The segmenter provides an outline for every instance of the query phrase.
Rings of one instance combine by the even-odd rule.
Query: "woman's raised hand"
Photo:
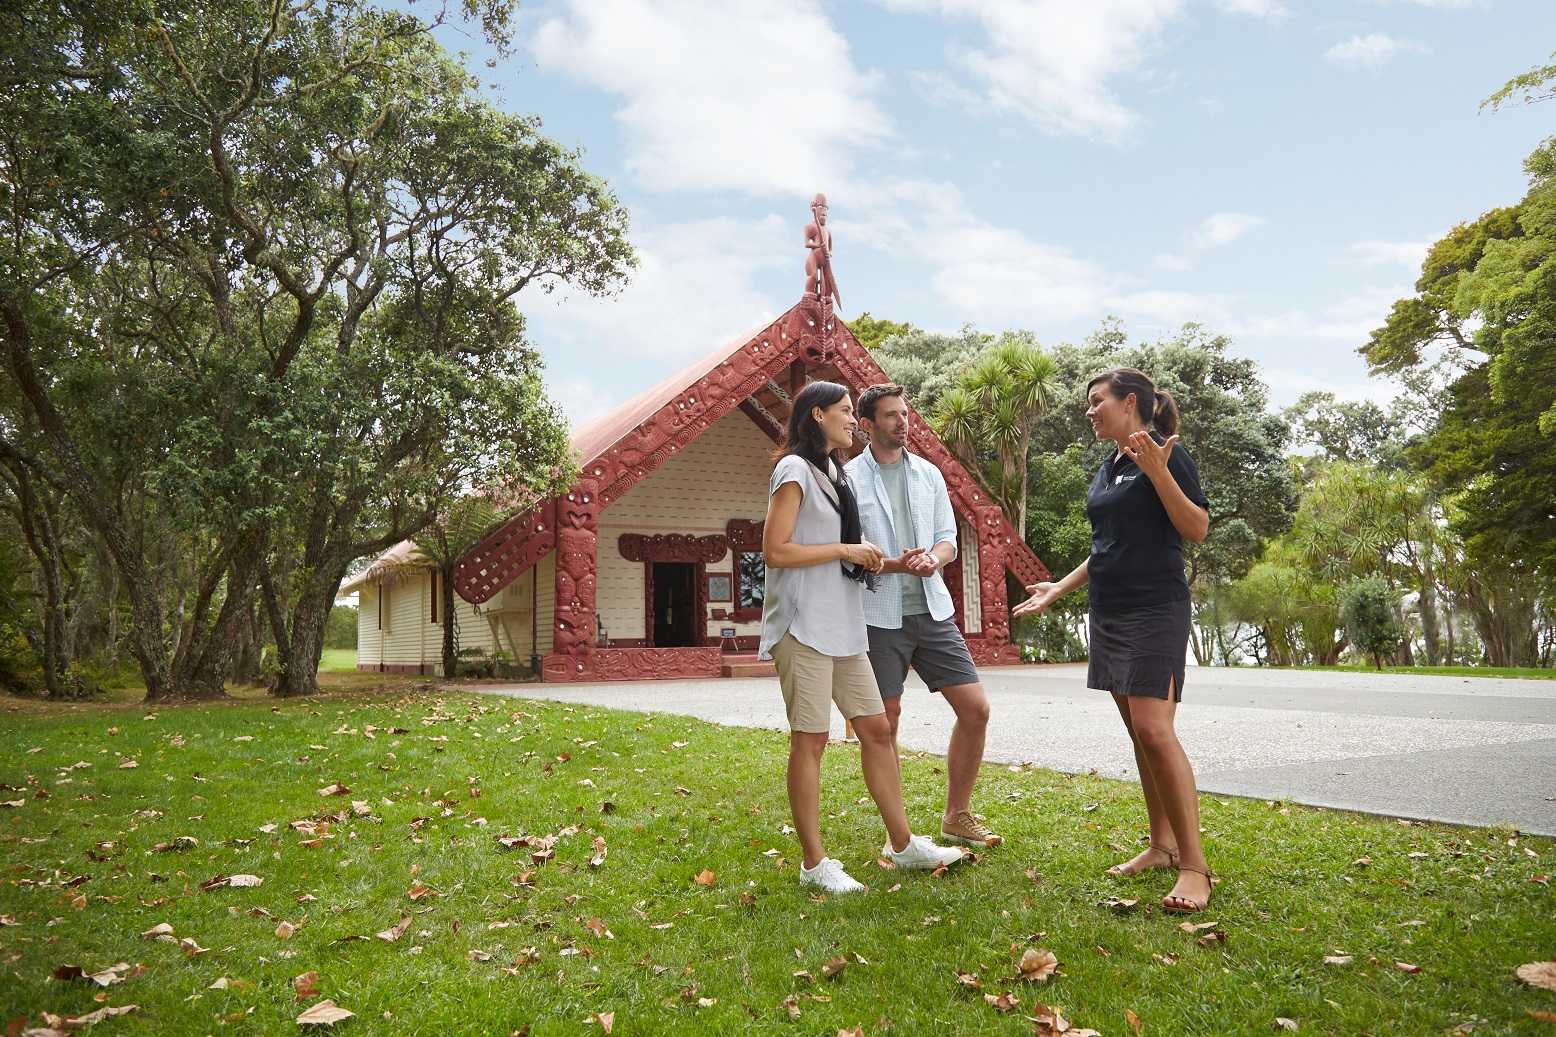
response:
[[[1061,595],[1057,584],[1052,582],[1041,582],[1025,587],[1031,596],[1013,607],[1012,616],[1018,617],[1030,614],[1039,614],[1047,610]]]
[[[1130,434],[1127,445],[1123,447],[1123,452],[1132,459],[1141,471],[1154,480],[1166,475],[1168,470],[1168,460],[1178,439],[1177,435],[1170,436],[1162,445],[1158,445],[1148,432],[1142,430]]]

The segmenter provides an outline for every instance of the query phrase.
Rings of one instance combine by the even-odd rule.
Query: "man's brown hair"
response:
[[[868,387],[858,398],[858,416],[862,419],[875,420],[875,411],[877,402],[883,398],[896,396],[905,398],[905,388],[893,383],[884,383]]]

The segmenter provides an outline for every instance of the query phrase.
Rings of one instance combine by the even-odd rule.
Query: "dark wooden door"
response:
[[[701,644],[698,628],[696,583],[698,566],[693,563],[652,563],[653,595],[652,626],[654,647],[695,647]]]

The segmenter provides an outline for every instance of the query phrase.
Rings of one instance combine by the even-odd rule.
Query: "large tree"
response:
[[[1428,251],[1414,295],[1400,300],[1361,350],[1374,373],[1402,376],[1426,402],[1427,435],[1408,452],[1412,462],[1424,471],[1463,543],[1461,594],[1476,604],[1477,624],[1494,663],[1527,666],[1538,656],[1533,620],[1556,580],[1556,396],[1550,388],[1556,384],[1556,137],[1545,141],[1524,163],[1530,187],[1518,205],[1493,210],[1450,231]],[[1523,95],[1537,98],[1556,78],[1551,69],[1538,69],[1513,81],[1487,101],[1493,107]],[[1434,372],[1447,372],[1435,387],[1425,377]],[[1508,622],[1530,629],[1513,633]]]
[[[1048,410],[1058,391],[1055,364],[1028,333],[1009,333],[977,355],[976,360],[938,400],[931,420],[936,432],[971,470],[982,471],[990,492],[1007,512],[1015,517],[1018,534],[1025,541],[1028,491],[1031,476],[1030,449],[1035,427]]]
[[[130,641],[151,698],[220,694],[231,647],[256,587],[261,588],[281,656],[281,694],[311,690],[333,593],[351,562],[417,531],[452,497],[484,482],[543,493],[568,477],[563,422],[544,397],[514,298],[527,287],[569,282],[587,291],[610,291],[631,259],[623,212],[605,186],[527,119],[499,112],[477,96],[475,80],[438,48],[425,21],[361,1],[67,2],[7,9],[0,17],[0,160],[7,219],[0,244],[0,301],[6,368],[19,409],[0,418],[0,440],[37,478],[63,493],[110,553],[130,605]]]

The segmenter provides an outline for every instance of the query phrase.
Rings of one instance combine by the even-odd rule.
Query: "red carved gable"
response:
[[[831,366],[855,392],[889,378],[843,323],[814,300],[804,300],[773,321],[582,428],[572,439],[583,477],[568,497],[544,503],[498,528],[461,559],[455,569],[455,589],[468,601],[479,604],[491,598],[557,544],[556,524],[561,524],[565,540],[575,523],[591,523],[604,511],[713,424],[774,380],[787,384],[786,370],[797,361],[812,367]],[[943,471],[955,510],[989,542],[979,544],[985,601],[1004,601],[1003,571],[1008,568],[1026,583],[1048,578],[1048,570],[1023,542],[980,485],[915,413],[909,447]],[[577,494],[586,483],[598,496],[584,507]]]

